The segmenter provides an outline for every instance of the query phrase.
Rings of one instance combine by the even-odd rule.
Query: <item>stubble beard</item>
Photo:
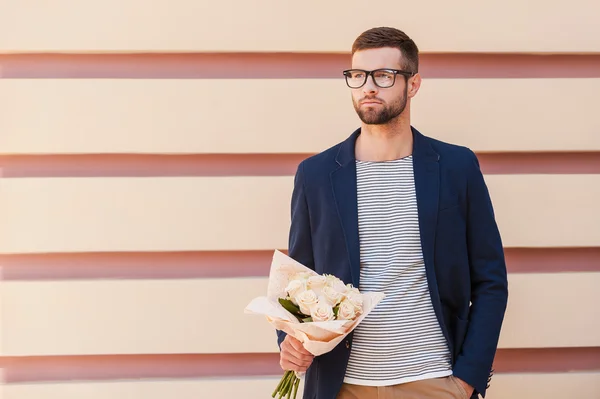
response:
[[[389,123],[402,114],[406,107],[407,101],[407,91],[405,87],[403,95],[388,105],[382,102],[380,109],[374,108],[361,108],[357,102],[353,99],[354,108],[362,122],[367,125],[384,125]],[[361,100],[367,99],[366,97]],[[375,99],[374,97],[369,99]],[[376,100],[380,101],[382,100],[378,99]]]

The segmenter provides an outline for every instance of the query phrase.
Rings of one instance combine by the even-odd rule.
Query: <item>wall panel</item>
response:
[[[270,0],[255,2],[235,2],[235,13],[230,2],[208,3],[191,0],[157,1],[151,6],[140,0],[89,2],[83,3],[76,0],[61,0],[50,3],[23,0],[2,2],[0,6],[0,51],[103,51],[107,50],[168,51],[349,51],[354,38],[364,30],[376,26],[390,25],[403,29],[417,41],[422,51],[449,52],[590,52],[600,50],[600,29],[596,23],[596,6],[592,0],[574,0],[569,8],[559,1],[545,2],[538,0],[525,4],[517,0],[500,3],[486,3],[470,0],[457,4],[434,1],[415,2],[408,13],[405,6],[392,0],[378,2],[378,8],[365,7],[359,0],[323,2],[311,0],[298,7],[293,3]],[[569,35],[547,34],[559,24]]]
[[[0,253],[119,251],[237,250],[286,248],[289,225],[289,205],[294,178],[289,177],[221,177],[148,179],[144,178],[97,178],[93,179],[59,178],[3,179],[0,184]],[[596,246],[600,241],[600,214],[596,211],[600,199],[600,175],[494,175],[486,177],[505,247]]]
[[[195,399],[200,398],[223,399],[263,399],[270,396],[273,390],[277,386],[279,379],[275,377],[260,377],[258,378],[232,378],[195,380],[137,381],[95,382],[74,382],[54,384],[17,384],[0,387],[0,396],[3,392],[2,399],[84,399],[161,399],[171,397],[179,399]],[[300,389],[298,394],[300,398],[304,389]]]
[[[208,397],[216,399],[242,398],[247,399],[261,399],[269,395],[278,379],[265,377],[253,379],[196,380],[182,381],[141,381],[95,382],[89,383],[75,382],[56,384],[17,384],[0,387],[4,394],[3,399],[79,399],[83,397],[87,399],[160,399],[171,396],[176,391],[178,399],[195,399],[199,397]],[[496,375],[486,398],[501,399],[525,397],[529,399],[560,399],[568,397],[594,398],[600,396],[600,372],[588,373],[548,374],[516,374]]]
[[[17,384],[0,387],[4,394],[3,399],[79,399],[83,397],[87,399],[160,399],[171,396],[176,391],[178,399],[195,399],[199,397],[208,397],[216,399],[242,398],[247,399],[261,399],[268,396],[277,382],[277,378],[264,377],[253,379],[196,380],[182,381],[141,381],[93,382],[89,383],[77,382],[54,384],[43,383],[31,384]],[[496,375],[486,398],[495,399],[517,398],[524,397],[531,399],[562,399],[568,397],[595,398],[600,396],[600,372],[589,373],[545,374],[516,374]],[[297,397],[301,397],[301,389]]]
[[[226,353],[277,352],[275,330],[260,316],[243,314],[243,309],[254,297],[266,294],[267,278],[230,278],[216,279],[101,281],[6,282],[1,297],[3,305],[3,351],[5,356],[164,353]],[[600,273],[546,274],[510,274],[510,301],[500,343],[500,348],[571,347],[599,346],[600,315],[595,304],[600,303],[600,292],[594,288],[600,284]]]
[[[0,153],[44,154],[55,153],[316,153],[346,138],[360,124],[351,104],[350,94],[342,80],[322,79],[141,80],[130,79],[46,80],[18,80],[0,80],[0,108],[4,110],[0,125]],[[413,107],[413,124],[425,134],[446,141],[468,146],[477,151],[600,151],[600,120],[590,117],[600,99],[600,79],[425,79]]]

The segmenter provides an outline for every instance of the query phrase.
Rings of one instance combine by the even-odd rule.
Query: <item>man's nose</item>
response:
[[[378,91],[378,87],[375,85],[373,75],[369,75],[364,85],[363,86],[363,91],[365,94],[370,93],[375,93]]]

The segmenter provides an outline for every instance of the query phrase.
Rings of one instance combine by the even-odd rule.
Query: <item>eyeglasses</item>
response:
[[[396,75],[400,74],[410,78],[416,73],[408,71],[384,68],[385,69],[377,69],[372,71],[368,71],[359,69],[352,69],[343,71],[347,84],[349,87],[354,89],[362,87],[367,81],[369,75],[372,75],[375,85],[381,88],[387,88],[392,87],[395,83]]]

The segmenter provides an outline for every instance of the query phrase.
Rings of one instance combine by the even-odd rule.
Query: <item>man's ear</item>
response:
[[[408,79],[407,96],[410,98],[415,97],[420,88],[422,80],[421,75],[418,73],[412,77]]]

